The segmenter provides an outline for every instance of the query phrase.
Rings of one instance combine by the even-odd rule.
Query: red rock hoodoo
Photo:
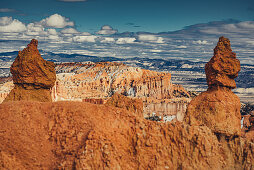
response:
[[[196,169],[205,170],[209,169],[214,170],[223,169],[227,170],[236,169],[254,170],[254,143],[248,138],[243,138],[238,135],[240,120],[240,116],[238,104],[239,100],[231,91],[229,86],[222,86],[221,83],[209,86],[208,90],[195,98],[189,106],[185,122],[164,123],[146,120],[141,116],[134,112],[142,109],[142,103],[116,94],[109,100],[107,104],[93,104],[86,102],[36,102],[30,101],[8,102],[0,104],[0,169],[121,169],[127,170],[144,169],[170,169],[175,170],[179,169],[188,170]],[[253,126],[253,119],[249,120]]]
[[[15,85],[14,88],[6,98],[5,101],[13,101],[26,100],[46,102],[47,101],[52,101],[51,96],[50,88],[53,87],[56,80],[56,76],[55,67],[54,63],[49,61],[44,60],[41,56],[38,49],[37,50],[38,40],[32,39],[31,41],[23,51],[20,51],[18,55],[12,65],[10,70],[13,76],[13,81]]]
[[[235,95],[230,89],[237,87],[234,80],[237,76],[240,69],[240,63],[238,59],[236,59],[236,55],[232,52],[229,39],[222,37],[220,37],[217,45],[214,50],[214,55],[209,62],[205,66],[206,77],[208,86],[208,90],[202,93],[198,96],[192,100],[188,106],[186,114],[185,121],[191,125],[204,125],[209,127],[214,133],[223,134],[227,136],[239,136],[241,132],[241,126],[240,122],[241,118],[240,109],[240,100],[237,95]]]

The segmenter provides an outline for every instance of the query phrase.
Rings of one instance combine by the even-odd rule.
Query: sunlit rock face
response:
[[[111,97],[114,93],[118,93],[123,94],[127,96],[140,98],[147,97],[152,97],[158,99],[172,98],[172,91],[171,74],[146,70],[138,68],[130,67],[120,63],[113,63],[107,62],[105,63],[83,64],[78,65],[73,63],[57,65],[56,69],[58,72],[58,76],[55,88],[55,95],[54,100],[58,101],[59,100],[83,99],[86,98],[106,98]]]
[[[240,63],[236,56],[232,51],[230,45],[230,41],[226,38],[220,37],[217,45],[214,50],[214,55],[205,67],[208,89],[192,100],[188,106],[187,113],[185,120],[188,123],[192,125],[205,125],[209,127],[212,131],[219,134],[223,134],[227,136],[239,136],[241,132],[241,126],[240,122],[241,118],[240,109],[240,100],[237,95],[235,95],[230,89],[237,87],[234,80],[237,76],[240,69]]]
[[[51,94],[50,90],[54,85],[56,78],[55,66],[53,62],[47,61],[42,58],[37,48],[38,42],[37,40],[33,39],[22,52],[21,50],[12,65],[10,69],[13,77],[14,88],[9,94],[4,101],[17,101],[22,100],[39,101],[43,102],[52,101]]]
[[[133,98],[142,100],[144,105],[144,115],[150,115],[155,112],[158,115],[174,115],[178,114],[183,116],[186,110],[186,106],[190,99],[189,93],[181,86],[172,84],[171,79],[171,73],[158,72],[132,67],[119,63],[104,62],[102,63],[91,63],[87,64],[73,63],[58,64],[56,67],[57,73],[57,79],[56,84],[53,89],[53,101],[83,101],[95,103],[104,103],[102,102],[96,102],[95,99],[102,99],[106,100],[116,93],[124,95]]]

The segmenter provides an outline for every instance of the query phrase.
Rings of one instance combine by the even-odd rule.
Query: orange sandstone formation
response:
[[[54,101],[65,100],[70,100],[90,98],[107,98],[112,96],[112,94],[117,93],[123,94],[127,96],[139,98],[150,97],[158,99],[166,99],[173,98],[173,86],[171,80],[171,73],[158,72],[132,67],[130,67],[120,63],[102,62],[101,63],[85,64],[72,64],[70,63],[60,64],[56,66],[56,69],[59,73],[57,79],[56,85],[53,90],[54,94]]]
[[[151,121],[147,120],[133,112],[140,110],[141,106],[137,102],[116,94],[110,99],[107,104],[93,104],[85,102],[33,102],[29,101],[7,102],[0,105],[0,169],[124,169],[128,170],[139,169],[198,169],[202,170],[213,169],[254,169],[254,147],[253,142],[247,138],[241,138],[238,134],[238,124],[241,118],[237,119],[239,109],[238,104],[238,100],[231,91],[229,86],[222,86],[221,83],[209,85],[208,91],[203,93],[195,98],[189,105],[187,115],[185,122],[165,123]],[[253,119],[250,120],[253,126]],[[253,136],[253,132],[249,134]]]
[[[44,102],[48,101],[52,101],[51,96],[50,90],[54,85],[56,79],[55,66],[52,62],[44,60],[41,56],[37,48],[38,42],[37,40],[33,39],[22,52],[21,50],[12,65],[10,69],[13,77],[13,81],[15,85],[14,88],[6,98],[5,101],[14,101],[25,100],[40,101]]]
[[[207,91],[202,93],[198,96],[192,100],[188,106],[186,114],[185,121],[191,125],[208,126],[215,134],[223,134],[227,136],[239,136],[241,132],[241,126],[240,122],[241,118],[240,109],[240,101],[237,95],[236,95],[230,90],[236,87],[235,83],[234,78],[236,78],[240,69],[240,63],[238,59],[236,59],[235,53],[232,52],[230,45],[230,41],[226,38],[220,37],[217,45],[214,50],[214,55],[205,67],[206,74],[208,87]]]
[[[237,137],[228,141],[220,141],[214,133],[206,126],[193,126],[183,123],[164,123],[149,121],[125,109],[114,107],[107,105],[98,105],[82,102],[63,102],[45,103],[21,101],[22,102],[8,102],[0,105],[0,169],[124,169],[128,170],[139,169],[199,169],[203,170],[210,169],[254,169],[254,144]]]
[[[143,117],[143,103],[141,99],[132,99],[123,95],[116,93],[113,96],[107,100],[106,104],[109,105],[121,108],[124,108],[129,111],[133,113],[138,113],[136,114],[142,117]]]

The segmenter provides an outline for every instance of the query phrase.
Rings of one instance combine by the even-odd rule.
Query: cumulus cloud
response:
[[[59,28],[63,28],[67,26],[74,26],[74,22],[70,21],[69,20],[69,19],[62,16],[58,14],[54,14],[47,18],[42,20],[41,23],[43,25],[49,27]]]
[[[100,31],[97,32],[97,34],[104,35],[109,35],[117,33],[118,31],[113,29],[112,27],[108,25],[103,25],[105,26],[102,26]]]
[[[111,37],[105,37],[102,41],[101,39],[101,43],[111,43],[115,42],[115,39]]]
[[[203,40],[198,40],[196,41],[192,41],[193,44],[205,45],[212,44],[208,42],[209,41]]]
[[[82,36],[84,35],[80,36],[76,36],[71,39],[75,42],[89,42],[93,43],[97,41],[96,40],[97,36],[92,35],[88,36]]]
[[[79,33],[76,29],[72,28],[66,28],[62,30],[61,29],[61,33],[66,34],[75,34]]]
[[[135,42],[136,40],[136,38],[126,37],[122,38],[117,38],[119,39],[115,42],[118,44],[130,44]]]
[[[53,35],[57,35],[58,34],[56,30],[54,29],[49,29],[47,30],[48,34]]]
[[[142,34],[138,35],[138,40],[141,41],[147,42],[160,43],[164,43],[164,39],[161,37],[155,36],[157,35],[149,34]]]
[[[12,17],[1,17],[0,20],[0,32],[22,32],[26,30],[26,28],[25,24],[24,24],[18,20],[16,19],[13,20]]]
[[[245,22],[241,22],[237,24],[235,24],[241,28],[248,29],[254,29],[254,21],[243,21]]]

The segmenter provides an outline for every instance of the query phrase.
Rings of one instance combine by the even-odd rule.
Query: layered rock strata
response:
[[[38,44],[37,40],[33,39],[27,46],[23,51],[19,51],[19,53],[15,60],[11,66],[10,70],[12,74],[13,78],[14,87],[4,101],[13,101],[26,100],[46,102],[47,101],[52,101],[50,89],[54,86],[56,78],[55,67],[54,63],[49,61],[44,60],[41,56],[37,48]]]
[[[169,73],[151,71],[138,68],[130,67],[120,63],[103,62],[101,63],[90,63],[86,64],[78,63],[69,63],[59,64],[56,66],[57,74],[57,79],[56,84],[53,89],[53,101],[63,101],[67,100],[72,101],[88,101],[95,102],[94,99],[102,99],[106,100],[116,93],[118,93],[136,99],[142,99],[144,103],[144,114],[147,115],[154,113],[162,116],[165,115],[185,114],[187,104],[190,100],[190,94],[181,86],[172,84],[171,79],[171,74]],[[181,106],[177,104],[181,102]]]
[[[105,63],[82,64],[69,63],[57,65],[56,69],[58,73],[58,79],[56,83],[55,89],[54,95],[55,94],[54,100],[56,101],[60,100],[92,98],[106,98],[111,97],[115,93],[123,94],[127,96],[139,98],[150,97],[158,99],[168,99],[173,97],[173,86],[171,82],[171,74],[167,73],[145,70],[138,68],[130,67],[120,63],[116,63],[104,62]]]
[[[119,93],[136,99],[142,99],[144,104],[144,112],[145,116],[154,113],[161,116],[168,115],[175,115],[177,114],[184,115],[188,103],[191,99],[188,92],[183,87],[179,85],[172,84],[171,79],[171,74],[145,70],[138,68],[130,67],[120,63],[102,62],[104,63],[88,63],[84,64],[80,63],[71,63],[57,64],[56,71],[57,72],[55,85],[52,89],[52,97],[53,101],[81,101],[100,104],[104,103],[108,99],[115,93]],[[11,86],[8,86],[12,82],[7,82],[0,87],[0,92],[3,96],[0,100],[6,96],[10,90]]]
[[[228,137],[239,136],[241,132],[241,126],[240,122],[241,118],[240,109],[241,108],[239,97],[230,90],[236,87],[235,81],[234,80],[237,76],[240,69],[240,63],[236,56],[232,51],[230,45],[230,41],[226,38],[220,37],[217,45],[214,50],[214,55],[208,63],[206,64],[205,69],[208,87],[207,91],[202,93],[192,100],[188,106],[186,114],[185,121],[191,125],[208,126],[215,134],[223,134]]]

